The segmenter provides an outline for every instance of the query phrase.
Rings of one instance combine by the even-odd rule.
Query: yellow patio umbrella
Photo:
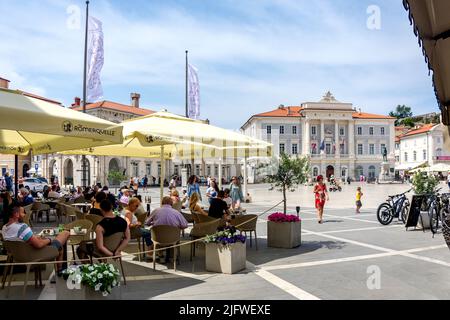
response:
[[[271,144],[264,141],[248,137],[242,134],[207,124],[202,121],[195,120],[176,115],[166,111],[162,111],[147,116],[133,119],[122,122],[124,140],[122,144],[104,146],[79,150],[67,151],[63,154],[75,154],[113,156],[129,156],[168,159],[214,158],[235,157],[239,155],[243,157],[254,156],[270,156],[272,151]],[[160,161],[162,165],[161,172],[164,173],[164,161]],[[163,191],[161,186],[161,197]]]
[[[18,155],[27,155],[31,150],[35,154],[53,153],[59,151],[103,145],[114,143],[121,143],[123,139],[121,126],[99,118],[68,109],[56,104],[24,95],[23,92],[5,89],[0,89],[0,154],[16,154],[15,163],[17,173]],[[17,196],[17,174],[15,174],[15,193]]]
[[[22,131],[32,133],[37,133],[50,135],[51,141],[56,147],[58,135],[59,136],[87,139],[82,142],[93,142],[93,144],[86,143],[83,147],[88,147],[92,145],[101,145],[101,140],[106,142],[102,144],[113,143],[122,143],[122,126],[96,117],[73,110],[62,107],[54,103],[47,102],[43,100],[26,96],[22,92],[5,89],[0,89],[0,130],[9,130],[18,132],[20,136]],[[3,140],[5,144],[15,140],[20,144],[26,139],[33,149],[33,143],[31,135],[23,135],[22,139],[6,132]],[[80,144],[74,146],[70,144],[77,140],[65,139],[66,147],[61,150],[80,148]],[[36,136],[36,142],[41,146],[45,136]],[[53,148],[53,151],[60,151]]]

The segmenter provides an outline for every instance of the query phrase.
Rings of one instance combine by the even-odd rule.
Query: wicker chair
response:
[[[156,251],[158,247],[162,248],[164,247],[168,247],[176,245],[180,243],[180,230],[178,227],[165,225],[158,225],[160,226],[155,226],[151,229],[152,241],[154,246],[153,251],[153,268],[155,271],[156,265]],[[179,257],[179,250],[178,246],[173,248],[174,252],[173,256],[174,264],[174,269],[176,272],[177,257]]]
[[[124,233],[120,232],[117,232],[103,239],[105,247],[112,252],[116,252],[115,251],[119,246],[121,242],[124,237]],[[118,257],[119,261],[122,275],[124,280],[124,284],[126,285],[126,278],[123,267],[122,258],[123,257]],[[98,258],[108,258],[103,253],[96,250],[95,249],[92,255],[92,256]]]
[[[19,241],[4,241],[3,243],[10,256],[12,261],[16,263],[22,263],[39,262],[55,260],[58,257],[59,253],[57,249],[51,246],[47,246],[40,249],[36,249],[29,244],[25,242]],[[28,277],[30,269],[32,265],[28,264],[26,267],[26,273],[24,282],[23,293],[23,297],[25,297],[28,281]],[[6,297],[8,297],[10,289],[14,266],[12,265],[10,268],[10,275],[8,283],[8,287]],[[40,282],[42,285],[41,278],[41,274],[40,265],[36,268],[40,269],[34,274],[39,276]]]
[[[41,203],[42,202],[34,202],[31,209],[32,211],[32,217],[35,213],[36,214],[35,219],[36,223],[38,221],[39,215],[42,212],[46,212],[47,218],[48,221],[49,219],[49,213],[50,209],[51,209],[49,205]]]
[[[255,242],[256,250],[258,249],[257,242],[256,228],[257,220],[258,216],[254,214],[248,214],[250,215],[246,215],[236,216],[234,220],[233,218],[231,221],[231,225],[236,226],[238,227],[236,227],[241,233],[242,234],[244,232],[246,236],[248,231],[250,234],[250,247],[252,247],[252,232],[254,232],[255,236]]]
[[[67,245],[71,245],[72,249],[73,257],[74,260],[76,260],[75,251],[75,245],[79,245],[81,242],[89,239],[89,233],[91,232],[93,223],[91,221],[84,219],[80,219],[82,220],[77,220],[68,224],[65,225],[64,228],[69,231],[75,227],[79,227],[82,229],[86,229],[88,233],[81,235],[71,235],[68,241]]]
[[[144,239],[142,236],[141,226],[134,226],[130,228],[130,239],[132,239],[137,240],[138,248],[138,258],[140,262],[141,260],[141,243],[142,245],[142,251],[145,251],[145,244]],[[145,224],[146,214],[145,212],[143,213],[137,214],[137,219],[141,224],[142,227]]]
[[[81,196],[77,198],[72,202],[75,203],[84,203],[89,202],[83,197],[85,196]]]
[[[205,237],[207,235],[214,234],[221,223],[221,219],[215,219],[215,220],[208,222],[200,223],[196,223],[190,233],[190,237],[192,241],[193,240]],[[191,250],[190,259],[192,262],[192,257],[195,256],[195,242],[191,243]]]
[[[93,215],[89,214],[85,216],[85,219],[89,220],[93,223],[92,227],[92,231],[95,231],[97,225],[102,219],[103,221],[103,217],[97,215]]]
[[[69,219],[73,220],[71,221],[77,220],[81,220],[86,219],[86,214],[78,209],[70,205],[65,205],[64,203],[64,213],[66,217],[66,220]]]
[[[31,204],[24,207],[25,213],[26,214],[23,220],[23,222],[27,224],[28,226],[32,227],[32,222],[31,220],[33,211],[32,210],[33,204]]]

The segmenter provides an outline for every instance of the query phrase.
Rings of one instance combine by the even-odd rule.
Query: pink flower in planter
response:
[[[297,222],[301,221],[301,219],[295,215],[287,215],[283,213],[279,212],[277,212],[270,215],[269,214],[268,220],[274,222]]]

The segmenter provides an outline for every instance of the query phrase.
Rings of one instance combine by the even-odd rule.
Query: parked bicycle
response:
[[[403,193],[391,196],[388,196],[388,199],[378,207],[377,212],[377,218],[379,222],[383,225],[387,225],[391,223],[394,218],[398,218],[400,220],[405,224],[410,204],[408,199],[405,194],[409,192],[413,189],[411,189]]]
[[[440,194],[436,192],[436,193],[430,196],[430,203],[428,211],[429,216],[430,220],[430,228],[433,234],[437,233],[442,226],[442,224],[446,217],[449,213],[449,200],[450,194],[448,193]]]

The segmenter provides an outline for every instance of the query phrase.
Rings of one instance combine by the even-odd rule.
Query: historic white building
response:
[[[411,169],[424,164],[431,166],[438,163],[445,163],[450,164],[450,153],[444,146],[444,130],[448,129],[442,124],[426,124],[419,128],[408,132],[401,136],[399,140],[399,163],[396,167],[397,169],[402,170]]]
[[[382,153],[386,148],[388,161],[393,174],[395,158],[394,148],[395,132],[394,126],[395,118],[383,115],[371,114],[357,111],[351,103],[342,103],[336,100],[329,91],[319,102],[306,102],[298,106],[281,106],[274,110],[254,115],[241,127],[241,131],[247,135],[274,143],[274,153],[284,152],[290,155],[302,154],[310,156],[312,177],[321,174],[328,177],[332,175],[344,178],[348,176],[354,179],[363,175],[367,178],[375,179],[379,176],[383,159]],[[250,177],[255,170],[249,169],[250,180],[257,180],[261,177]]]

